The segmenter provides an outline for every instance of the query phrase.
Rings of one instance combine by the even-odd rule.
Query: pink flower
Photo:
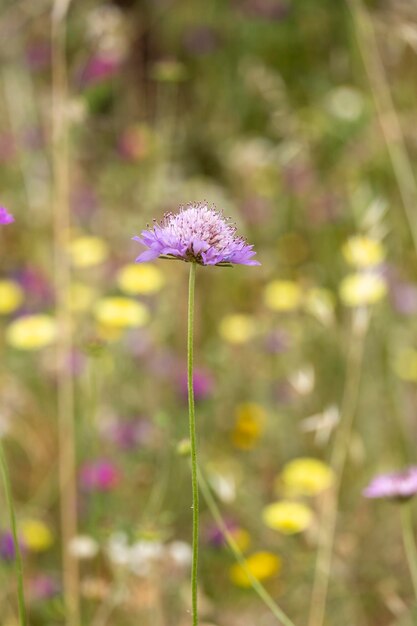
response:
[[[4,225],[12,223],[16,220],[14,218],[4,207],[0,207],[0,225]]]
[[[121,478],[121,474],[118,468],[111,461],[104,459],[96,459],[98,460],[88,462],[83,465],[80,472],[80,479],[82,487],[85,491],[96,491],[105,492],[113,490],[119,483]]]

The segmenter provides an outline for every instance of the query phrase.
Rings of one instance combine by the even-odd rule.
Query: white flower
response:
[[[161,542],[145,540],[140,540],[131,546],[129,556],[129,568],[134,573],[141,576],[145,576],[149,573],[151,568],[163,555],[163,546]]]
[[[106,550],[109,559],[112,563],[116,565],[125,566],[129,563],[130,555],[130,548],[127,541],[127,535],[124,533],[118,532],[120,533],[113,533],[109,538]]]
[[[168,554],[177,565],[181,567],[188,567],[192,560],[192,550],[191,546],[187,543],[182,541],[174,541],[167,545],[167,550]]]
[[[97,542],[93,537],[86,535],[80,535],[73,537],[69,543],[68,548],[69,551],[72,556],[79,559],[92,559],[97,555],[99,550],[99,546]]]

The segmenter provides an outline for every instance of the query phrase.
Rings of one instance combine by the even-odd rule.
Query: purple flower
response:
[[[109,55],[98,55],[90,58],[82,72],[81,83],[85,86],[89,86],[97,84],[112,78],[118,72],[120,65],[119,60]]]
[[[214,386],[214,380],[210,373],[201,368],[195,368],[193,375],[193,384],[195,400],[201,400],[207,397],[212,393]],[[178,376],[178,384],[179,390],[184,399],[186,399],[188,394],[187,377],[187,373],[184,369]]]
[[[0,539],[0,559],[5,560],[3,561],[9,562],[14,561],[15,557],[15,548],[13,536],[11,532],[7,531],[1,534]]]
[[[107,492],[112,490],[119,484],[121,476],[119,470],[112,462],[105,459],[99,459],[84,464],[81,469],[80,478],[82,486],[85,491],[92,491]]]
[[[411,466],[404,471],[382,474],[373,479],[363,492],[363,496],[370,498],[386,498],[400,500],[408,499],[417,494],[417,466]]]
[[[112,422],[104,427],[103,434],[106,439],[112,442],[122,450],[133,450],[142,444],[146,443],[151,439],[153,428],[151,422],[145,419],[131,419],[129,420],[121,420]]]
[[[159,225],[156,221],[152,229],[142,231],[141,236],[133,238],[149,249],[136,258],[136,262],[144,262],[152,260],[158,257],[172,259],[178,259],[188,262],[195,262],[202,265],[229,265],[233,264],[252,265],[261,265],[252,258],[255,254],[251,246],[241,237],[237,236],[235,227],[218,211],[204,203],[197,203],[181,207],[177,214],[167,213]]]
[[[223,532],[217,524],[210,524],[206,530],[206,536],[208,544],[215,548],[219,548],[223,547],[227,545],[227,541],[225,536]],[[237,523],[231,519],[227,519],[225,523],[227,531],[232,534],[239,528]]]
[[[4,225],[12,223],[16,220],[14,218],[4,207],[0,207],[0,225]]]
[[[59,594],[60,592],[60,585],[58,581],[53,577],[48,575],[43,574],[39,574],[34,578],[29,581],[29,593],[32,598],[39,601],[42,600],[47,600]]]

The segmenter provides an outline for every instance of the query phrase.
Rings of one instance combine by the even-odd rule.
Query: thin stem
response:
[[[213,517],[226,540],[231,551],[247,576],[254,590],[261,599],[283,626],[295,626],[294,623],[277,604],[257,578],[253,575],[246,562],[245,558],[233,537],[230,533],[218,507],[212,495],[209,487],[200,470],[198,476],[200,488],[205,501]]]
[[[4,485],[13,539],[15,552],[15,563],[17,582],[19,620],[21,626],[27,626],[27,620],[24,595],[23,574],[22,559],[18,540],[15,513],[11,487],[7,463],[2,443],[0,440],[0,469]]]
[[[312,593],[308,626],[322,626],[324,621],[327,595],[331,570],[331,565],[336,529],[339,498],[344,469],[347,461],[353,424],[358,398],[364,349],[365,336],[369,320],[367,311],[358,310],[353,320],[353,330],[349,345],[349,352],[347,357],[346,376],[345,384],[341,406],[340,423],[336,435],[330,463],[334,471],[336,478],[332,489],[325,496],[323,504],[313,587]]]
[[[198,626],[198,603],[197,594],[198,560],[199,520],[199,502],[198,483],[197,452],[195,418],[195,408],[193,382],[193,341],[194,319],[194,301],[195,283],[196,263],[190,262],[188,308],[187,360],[188,397],[189,411],[189,425],[191,452],[192,490],[193,527],[192,550],[192,573],[191,577],[192,593],[192,622],[193,626]]]
[[[417,548],[414,535],[413,527],[411,503],[410,502],[406,502],[400,505],[401,513],[402,532],[404,547],[409,568],[416,600],[417,600]]]

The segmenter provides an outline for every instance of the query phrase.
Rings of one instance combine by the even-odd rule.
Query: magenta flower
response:
[[[201,400],[207,398],[213,392],[214,382],[212,375],[206,370],[202,368],[195,368],[193,375],[193,384],[195,400]],[[179,391],[186,400],[188,391],[187,382],[187,373],[184,368],[184,371],[180,371],[177,376]]]
[[[116,466],[111,461],[104,459],[100,459],[98,460],[85,463],[81,469],[80,478],[82,486],[85,491],[92,491],[107,492],[113,490],[119,484],[121,477],[120,472]]]
[[[400,500],[408,499],[417,494],[417,466],[411,466],[404,471],[382,474],[373,479],[363,492],[363,496],[370,498],[384,498]]]
[[[16,220],[14,218],[4,207],[0,207],[0,225],[4,225],[12,223]]]
[[[152,260],[158,257],[170,259],[178,259],[187,262],[195,262],[201,265],[230,265],[234,264],[249,265],[261,265],[251,258],[256,254],[252,245],[248,245],[244,238],[237,236],[235,226],[218,211],[204,203],[197,203],[181,207],[177,214],[167,213],[159,225],[156,221],[151,229],[142,231],[141,236],[133,238],[149,249],[136,258],[136,262],[144,262]]]

